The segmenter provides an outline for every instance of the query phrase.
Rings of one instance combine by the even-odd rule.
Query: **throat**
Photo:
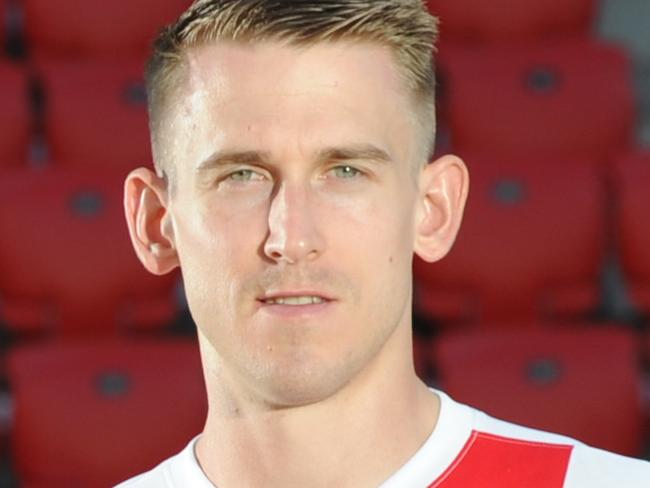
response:
[[[248,415],[244,412],[239,416],[228,419],[209,417],[206,429],[196,445],[196,454],[201,467],[212,483],[223,488],[242,486],[287,487],[329,487],[352,488],[377,486],[387,479],[413,456],[433,431],[439,413],[439,399],[421,384],[410,398],[411,403],[409,409],[402,409],[391,398],[384,398],[384,407],[361,402],[346,405],[344,400],[329,405],[320,403],[303,407],[270,411]]]

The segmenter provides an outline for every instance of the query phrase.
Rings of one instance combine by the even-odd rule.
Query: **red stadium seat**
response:
[[[31,127],[28,92],[28,84],[26,75],[20,68],[0,62],[0,167],[26,164]]]
[[[22,486],[60,488],[66,487],[105,488],[153,467],[164,459],[179,451],[202,430],[207,408],[198,348],[193,341],[144,342],[140,341],[75,342],[67,343],[54,341],[49,343],[12,350],[9,359],[9,378],[14,404],[14,418],[11,444],[13,461]]]
[[[594,310],[599,302],[599,271],[604,253],[605,192],[599,173],[594,167],[580,161],[558,157],[551,159],[530,156],[524,160],[492,157],[475,153],[466,157],[471,179],[469,200],[458,238],[449,255],[436,263],[430,264],[415,260],[415,310],[425,318],[438,320],[445,324],[494,320],[508,321],[535,318],[576,317]]]
[[[617,188],[619,197],[617,221],[621,262],[624,274],[628,282],[631,297],[635,305],[641,308],[645,314],[650,314],[650,228],[648,224],[648,213],[650,209],[650,152],[631,154],[621,159],[617,166]]]
[[[134,56],[144,56],[160,28],[173,21],[191,4],[191,0],[159,0],[153,3],[148,0],[136,0],[113,2],[98,0],[79,1],[75,0],[21,0],[24,8],[25,29],[28,45],[34,55],[74,58]]]
[[[440,55],[441,68],[448,84],[447,101],[453,145],[459,151],[474,149],[489,151],[499,154],[563,154],[569,156],[588,157],[595,163],[605,163],[633,141],[635,116],[633,87],[629,62],[625,54],[617,48],[587,41],[576,41],[529,46],[515,44],[498,48],[449,49]]]
[[[538,40],[555,36],[568,36],[584,34],[588,31],[596,10],[596,0],[498,0],[494,1],[468,0],[427,0],[429,10],[440,18],[443,40],[464,41],[521,41]]]
[[[46,101],[45,121],[53,159],[61,164],[81,161],[85,164],[114,165],[130,168],[151,163],[151,155],[146,104],[146,93],[142,79],[143,67],[139,61],[116,62],[51,62],[40,63],[39,70],[45,91]]]
[[[0,297],[2,303],[1,312],[8,325],[18,332],[102,333],[134,329],[143,330],[157,329],[168,324],[177,314],[177,304],[172,293],[177,279],[173,276],[155,277],[144,270],[132,250],[126,227],[122,205],[123,172],[94,169],[84,171],[53,168],[42,172],[6,171],[0,176]]]
[[[438,341],[434,356],[439,371],[441,388],[457,400],[472,405],[498,418],[570,436],[592,445],[628,455],[640,455],[643,432],[637,348],[633,334],[621,328],[570,327],[566,328],[555,327],[551,328],[522,327],[517,330],[489,330],[485,327],[466,332],[443,335]]]

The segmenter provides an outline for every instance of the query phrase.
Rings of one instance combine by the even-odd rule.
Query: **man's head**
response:
[[[424,159],[432,156],[435,129],[433,52],[437,35],[437,21],[423,8],[421,0],[334,0],[330,1],[310,0],[198,0],[173,24],[164,29],[156,42],[146,75],[153,143],[154,162],[159,170],[174,171],[165,153],[164,142],[160,141],[158,126],[164,119],[167,107],[176,100],[176,92],[187,80],[187,54],[194,48],[211,44],[231,42],[252,44],[272,41],[298,47],[306,47],[325,42],[370,43],[387,47],[394,57],[404,82],[404,88],[412,97],[414,117],[422,131],[421,141]]]
[[[433,97],[431,74],[415,78],[430,91],[411,85],[395,48],[383,40],[361,37],[372,25],[378,37],[381,21],[393,25],[391,37],[398,38],[398,25],[415,33],[430,51],[436,26],[416,0],[322,1],[200,1],[181,19],[176,36],[194,44],[180,50],[164,71],[160,60],[151,63],[152,127],[157,164],[173,175],[169,178],[144,169],[135,170],[127,179],[125,202],[131,237],[140,259],[151,272],[162,274],[181,266],[189,308],[198,327],[207,377],[234,396],[254,398],[274,406],[301,405],[330,397],[369,369],[402,377],[413,374],[410,336],[411,264],[414,251],[429,261],[441,258],[450,247],[459,226],[467,189],[467,172],[459,159],[448,156],[426,166],[421,118],[415,117],[418,97]],[[279,28],[284,37],[259,34],[236,37],[258,23],[260,33]],[[297,41],[319,31],[323,40]],[[303,19],[311,15],[318,21],[310,29]]]

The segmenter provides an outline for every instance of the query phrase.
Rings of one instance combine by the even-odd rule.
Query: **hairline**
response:
[[[403,95],[410,105],[414,130],[422,132],[422,136],[418,138],[422,147],[417,152],[413,165],[416,171],[423,164],[429,163],[432,157],[436,130],[435,103],[435,86],[431,86],[431,93],[425,93],[411,85],[407,67],[400,61],[397,48],[390,43],[376,39],[350,35],[336,38],[297,39],[285,36],[276,35],[262,38],[224,39],[202,40],[180,48],[173,60],[169,60],[164,70],[159,70],[153,80],[149,80],[151,88],[151,81],[157,81],[155,89],[149,88],[150,94],[155,95],[149,101],[149,123],[154,160],[154,166],[158,174],[164,177],[168,183],[174,183],[176,166],[173,161],[158,161],[155,134],[159,131],[163,120],[168,116],[171,99],[182,97],[183,89],[187,87],[190,78],[190,55],[192,51],[221,43],[247,46],[276,43],[286,48],[305,48],[325,44],[338,44],[342,43],[354,45],[369,44],[387,49],[398,73]],[[162,76],[168,81],[161,87],[157,78]],[[432,79],[433,85],[436,79]]]

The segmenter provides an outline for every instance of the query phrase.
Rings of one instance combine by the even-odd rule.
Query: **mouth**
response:
[[[311,290],[297,290],[289,291],[283,290],[271,293],[267,293],[257,299],[258,307],[258,311],[275,323],[278,319],[281,324],[294,323],[296,321],[303,326],[315,320],[320,324],[335,308],[334,305],[338,302],[334,298],[319,291]]]
[[[325,313],[336,300],[330,296],[318,291],[308,290],[300,290],[298,291],[282,291],[267,293],[257,299],[260,309],[274,316],[277,315],[283,317],[307,317],[316,314]]]
[[[282,296],[271,298],[262,299],[261,301],[266,305],[275,305],[298,306],[321,304],[330,301],[323,297],[318,295],[303,295],[299,296]]]

